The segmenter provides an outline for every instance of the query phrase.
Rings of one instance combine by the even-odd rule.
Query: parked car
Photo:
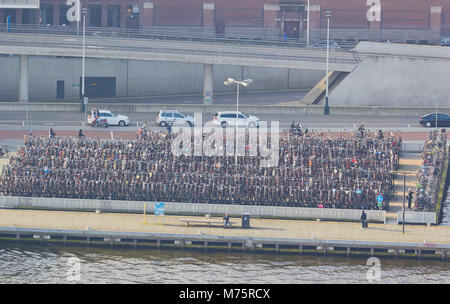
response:
[[[450,125],[450,116],[446,114],[440,113],[430,113],[419,118],[419,123],[424,126],[429,127],[436,127],[436,114],[437,116],[437,127],[449,127]]]
[[[162,127],[166,127],[168,123],[172,124],[175,123],[184,122],[188,124],[189,126],[193,126],[194,124],[194,119],[192,116],[186,115],[177,111],[173,110],[162,110],[160,111],[159,111],[156,117],[156,123]]]
[[[450,42],[444,42],[446,43],[441,43],[440,46],[449,47],[450,47]]]
[[[222,112],[219,112],[215,114],[213,119],[213,123],[217,125],[220,125],[225,128],[225,127],[232,126],[236,126],[236,111],[226,111]],[[260,120],[258,117],[244,114],[242,112],[238,112],[238,119],[237,117],[238,126],[253,127],[259,127],[259,124]]]
[[[97,113],[98,116],[97,119],[95,113],[91,112],[88,117],[88,124],[92,125],[95,120],[98,119],[102,121],[106,120],[107,125],[115,125],[123,127],[129,124],[129,118],[126,116],[114,113],[110,111],[106,110],[98,110]]]

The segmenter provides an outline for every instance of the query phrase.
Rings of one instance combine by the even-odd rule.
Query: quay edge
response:
[[[104,231],[88,230],[48,229],[7,227],[0,227],[0,242],[17,242],[62,245],[103,246],[123,248],[136,248],[140,249],[151,248],[195,249],[228,250],[238,250],[244,252],[264,252],[285,253],[333,255],[362,256],[389,256],[397,258],[432,258],[447,261],[450,253],[450,244],[411,243],[401,242],[381,242],[354,240],[297,239],[293,238],[281,238],[236,236],[181,234],[151,233],[141,232]]]

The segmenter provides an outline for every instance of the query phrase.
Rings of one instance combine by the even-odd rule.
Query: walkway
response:
[[[109,213],[99,214],[92,212],[72,212],[50,211],[15,210],[0,209],[0,227],[10,227],[56,229],[92,230],[103,231],[144,232],[176,234],[190,234],[259,237],[339,240],[399,242],[435,244],[450,244],[450,227],[440,226],[433,226],[429,227],[416,225],[406,227],[406,233],[402,235],[402,227],[398,225],[380,224],[369,224],[369,229],[362,230],[360,223],[346,223],[263,219],[258,220],[252,218],[250,224],[252,229],[241,229],[240,220],[235,218],[231,220],[237,222],[237,227],[226,229],[219,227],[195,226],[186,226],[181,221],[185,216],[166,216],[155,219],[153,215],[146,215],[147,224],[143,224],[144,220],[143,214],[113,214]],[[203,217],[188,217],[192,219],[206,219]],[[219,221],[222,218],[213,218]]]
[[[409,188],[414,189],[417,183],[416,177],[414,173],[416,171],[420,168],[422,161],[420,153],[402,153],[400,160],[400,166],[398,171],[404,172],[408,172],[408,175],[406,175],[406,195]],[[398,174],[394,181],[395,189],[395,194],[394,198],[390,203],[390,208],[387,214],[387,224],[397,224],[397,213],[402,210],[403,206],[404,183],[403,178],[403,174]],[[404,205],[407,207],[407,200]]]

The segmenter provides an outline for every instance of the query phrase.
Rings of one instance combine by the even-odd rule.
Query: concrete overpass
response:
[[[437,102],[437,107],[448,107],[450,103],[450,87],[447,82],[450,77],[450,48],[437,46],[401,44],[372,42],[361,42],[353,49],[361,60],[351,73],[331,70],[329,76],[329,97],[330,107],[381,107],[385,106],[410,108],[419,107],[435,107]],[[287,105],[300,105],[323,104],[325,93],[325,77],[299,102],[283,103]]]
[[[197,63],[204,64],[204,93],[208,92],[212,95],[213,64],[229,65],[320,70],[326,70],[326,51],[321,49],[239,45],[230,45],[215,43],[152,40],[146,39],[124,38],[86,37],[86,57],[95,58],[142,60],[151,61],[163,61]],[[77,36],[1,33],[0,38],[0,54],[13,55],[20,55],[19,74],[19,100],[23,102],[28,101],[28,55],[39,56],[82,57],[82,38]],[[329,60],[330,70],[341,72],[350,72],[354,70],[361,59],[355,51],[331,50]]]
[[[330,51],[330,106],[344,107],[373,106],[428,107],[434,106],[437,100],[440,107],[449,105],[450,89],[447,82],[450,77],[450,48],[446,47],[370,42],[361,42],[351,51],[346,50]],[[89,36],[86,40],[86,56],[91,58],[126,59],[145,61],[162,61],[203,64],[203,90],[204,96],[213,96],[213,85],[214,65],[226,65],[319,70],[326,70],[326,50],[308,48],[261,45],[233,45],[213,42],[173,41],[149,39],[101,37]],[[20,55],[19,68],[19,101],[28,101],[28,59],[30,55],[43,56],[82,57],[82,40],[80,36],[67,35],[17,34],[3,33],[0,37],[0,54],[11,54]],[[323,99],[324,79],[302,101],[291,105],[320,104]],[[209,100],[205,97],[205,103]]]
[[[329,94],[330,106],[348,106],[352,107],[359,106],[393,106],[409,108],[414,107],[448,107],[450,103],[450,88],[449,84],[450,74],[450,47],[402,44],[367,42],[360,42],[355,49],[364,58],[352,72],[347,75]]]

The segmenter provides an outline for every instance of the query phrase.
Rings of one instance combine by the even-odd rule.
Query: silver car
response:
[[[166,127],[168,124],[181,123],[186,123],[190,126],[194,126],[194,118],[191,116],[183,114],[178,111],[172,110],[162,110],[158,112],[156,119],[156,123],[162,127]]]
[[[236,111],[225,111],[223,112],[218,112],[215,114],[213,119],[213,123],[217,125],[221,125],[222,127],[235,126],[236,124]],[[238,126],[251,127],[259,127],[259,124],[260,120],[257,116],[247,115],[241,112],[238,112],[238,118],[237,120]]]

